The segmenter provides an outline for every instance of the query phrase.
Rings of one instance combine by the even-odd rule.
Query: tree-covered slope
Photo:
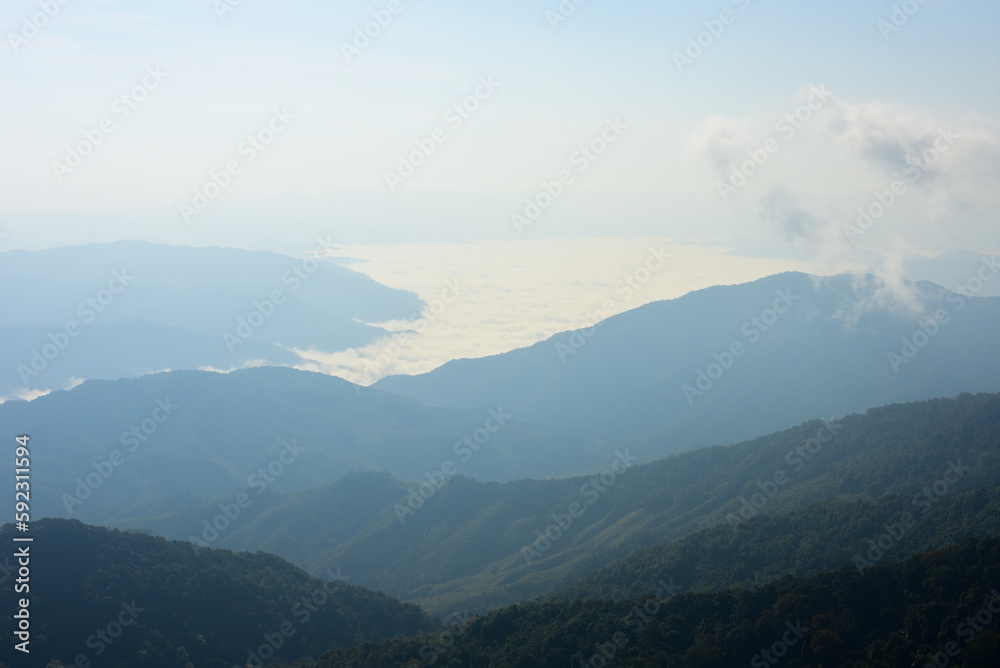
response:
[[[50,658],[72,665],[81,655],[95,666],[142,666],[146,668],[225,668],[251,662],[249,656],[270,654],[287,661],[321,654],[331,648],[430,630],[436,627],[418,608],[347,582],[350,572],[331,571],[325,579],[312,577],[277,556],[202,549],[195,551],[190,543],[84,525],[77,521],[49,519],[32,523],[32,543],[12,543],[13,524],[0,528],[0,543],[29,548],[29,591],[14,592],[15,571],[0,590],[0,636],[4,660],[12,666],[44,666]],[[26,656],[12,649],[17,641],[12,634],[18,597],[30,596],[30,654]]]
[[[719,540],[730,540],[730,522],[752,502],[760,505],[755,514],[779,516],[818,502],[898,496],[900,505],[947,474],[954,464],[968,469],[946,491],[949,497],[970,489],[1000,487],[1000,396],[983,394],[881,407],[831,423],[816,421],[748,442],[688,452],[648,464],[627,465],[611,450],[602,471],[583,478],[486,483],[456,476],[440,487],[425,486],[426,500],[417,494],[418,485],[401,485],[386,476],[359,475],[327,487],[291,495],[253,517],[241,518],[214,544],[236,550],[267,548],[315,574],[337,565],[355,574],[358,582],[444,614],[463,607],[483,611],[558,589],[637,549],[676,540],[694,532],[718,526]],[[175,515],[143,526],[147,530],[185,539],[198,533],[206,520],[219,513],[218,508],[207,507],[180,523]],[[861,526],[855,539],[864,540],[871,527]],[[813,559],[818,569],[845,562],[822,563]],[[842,511],[833,510],[832,524]]]
[[[964,668],[995,666],[1000,643],[1000,539],[970,540],[960,546],[916,556],[899,563],[871,568],[862,573],[851,567],[802,579],[788,577],[752,590],[740,589],[719,593],[688,593],[685,583],[665,572],[648,584],[649,596],[619,601],[591,600],[535,602],[508,607],[434,634],[334,650],[318,662],[302,664],[311,668],[367,668],[429,666],[482,667],[648,666],[698,668],[730,668],[734,666],[831,668],[836,667],[897,668],[930,665]]]
[[[1000,534],[1000,487],[957,492],[949,487],[941,497],[935,494],[889,495],[874,500],[848,499],[816,503],[786,515],[758,515],[730,526],[727,522],[690,534],[674,542],[640,549],[582,578],[574,584],[550,595],[556,599],[593,598],[619,599],[640,597],[648,592],[648,584],[662,573],[670,573],[694,591],[716,591],[736,586],[753,587],[786,575],[806,576],[852,564],[862,570],[876,564],[898,561],[911,555],[958,544],[971,537],[990,537]]]

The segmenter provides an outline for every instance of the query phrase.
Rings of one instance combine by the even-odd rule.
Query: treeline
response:
[[[803,577],[849,565],[863,570],[872,565],[888,563],[916,554],[956,545],[971,537],[985,538],[1000,534],[1000,488],[974,489],[961,492],[938,485],[939,496],[929,487],[914,482],[913,495],[889,495],[876,500],[852,499],[821,502],[785,515],[758,515],[738,524],[721,523],[712,528],[701,530],[671,543],[638,550],[586,576],[570,586],[550,595],[567,601],[576,598],[633,598],[648,595],[654,584],[665,572],[694,591],[716,591],[736,586],[753,587],[786,575]],[[931,501],[921,490],[931,489]]]
[[[536,602],[506,607],[445,631],[410,639],[400,639],[334,650],[317,662],[301,662],[301,668],[387,668],[424,666],[513,668],[616,665],[705,668],[754,667],[823,668],[845,666],[875,668],[934,665],[963,668],[993,666],[1000,649],[1000,539],[971,539],[960,546],[916,556],[899,563],[866,569],[845,568],[807,578],[786,577],[753,590],[739,588],[723,593],[677,593],[680,583],[663,580],[659,593],[644,598],[615,601],[589,600]]]
[[[11,586],[0,587],[0,643],[11,666],[43,666],[51,659],[73,665],[181,668],[226,668],[266,660],[294,661],[310,656],[317,657],[332,648],[431,630],[437,627],[419,608],[345,582],[351,574],[332,572],[329,579],[314,578],[275,555],[196,549],[190,543],[84,525],[74,520],[40,520],[32,525],[30,590],[31,656],[8,650],[14,646],[15,589]],[[14,528],[9,524],[0,529],[0,543],[10,546]]]

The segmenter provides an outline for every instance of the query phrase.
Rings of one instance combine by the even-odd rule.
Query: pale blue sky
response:
[[[553,30],[546,17],[560,2],[511,0],[502,3],[399,1],[400,13],[349,63],[340,50],[385,2],[246,1],[220,19],[212,1],[129,2],[70,0],[31,39],[10,41],[41,5],[28,0],[8,0],[1,11],[0,85],[7,95],[0,111],[0,231],[5,249],[128,238],[286,250],[308,247],[318,233],[351,244],[635,236],[748,239],[760,253],[848,254],[859,245],[883,251],[900,247],[928,253],[960,248],[991,252],[1000,249],[1000,162],[1000,6],[997,2],[928,0],[887,40],[877,27],[900,3],[855,0],[836,3],[747,0],[687,3],[586,1]],[[959,136],[935,164],[853,247],[842,229],[903,171],[905,158],[919,155],[945,127]],[[768,137],[777,137],[781,146],[737,194],[722,202],[716,184]],[[570,170],[572,184],[520,234],[510,220],[562,170]],[[390,192],[384,175],[438,127],[446,138],[403,185]],[[776,135],[774,121],[808,101],[809,87],[823,85],[834,95],[792,138]],[[60,183],[53,164],[106,118],[115,130]],[[217,198],[186,223],[180,210],[231,160],[241,169]],[[726,9],[735,19],[680,73],[673,56]],[[599,136],[609,117],[627,127],[584,172],[572,162],[577,147]],[[247,136],[265,128],[278,108],[295,116],[251,162],[240,148]],[[477,90],[481,76],[499,83],[458,128],[444,121],[445,111]],[[148,67],[166,74],[125,119],[113,112],[115,99],[142,82]]]

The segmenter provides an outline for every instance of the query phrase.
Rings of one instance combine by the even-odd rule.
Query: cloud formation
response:
[[[688,157],[707,165],[721,184],[737,181],[740,198],[755,201],[761,225],[779,241],[819,253],[848,252],[851,246],[866,246],[888,254],[901,244],[922,252],[938,251],[943,244],[983,247],[983,239],[1000,247],[1000,234],[992,222],[1000,212],[1000,123],[980,117],[937,118],[899,104],[876,101],[856,102],[834,96],[812,115],[807,115],[797,133],[783,141],[775,132],[786,112],[769,117],[708,117],[691,131],[686,145]],[[860,208],[875,213],[863,236],[844,231],[846,225],[857,224]],[[798,109],[814,86],[806,86],[790,98],[788,109]],[[759,150],[769,138],[776,140],[767,156]],[[756,150],[759,157],[756,166],[746,163]]]

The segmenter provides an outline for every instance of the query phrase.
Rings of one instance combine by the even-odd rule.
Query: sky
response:
[[[910,2],[892,24],[894,2],[810,3],[749,0],[685,3],[598,1],[560,2],[418,2],[351,2],[196,0],[148,2],[8,0],[0,13],[3,171],[0,175],[0,223],[7,247],[29,248],[122,238],[293,251],[321,232],[349,244],[652,236],[767,240],[775,257],[822,242],[889,186],[944,130],[958,135],[858,244],[879,248],[898,243],[899,231],[916,251],[996,249],[1000,167],[1000,4],[983,0]],[[778,146],[736,192],[720,195],[718,185],[770,137]],[[511,221],[550,185],[566,172],[570,183],[536,218],[521,226]],[[803,122],[776,130],[778,119],[801,108],[819,86],[829,92]],[[417,151],[412,176],[388,180]],[[197,211],[195,190],[216,195]],[[71,149],[82,143],[89,154],[74,161]],[[259,149],[244,142],[260,133]],[[591,142],[600,153],[579,154]]]
[[[412,0],[323,2],[310,0],[7,0],[0,12],[0,147],[0,250],[136,239],[173,244],[274,250],[302,257],[320,236],[349,248],[357,269],[423,294],[474,256],[505,281],[517,281],[517,265],[534,262],[536,303],[545,303],[547,286],[573,272],[599,304],[601,280],[589,276],[594,263],[553,262],[537,251],[555,243],[600,263],[600,276],[625,268],[648,242],[709,242],[725,252],[704,251],[702,280],[687,273],[649,296],[659,298],[726,279],[734,256],[757,259],[746,280],[792,267],[822,273],[907,254],[1000,250],[1000,4],[986,0],[796,2],[735,0],[690,3],[524,0],[493,3]],[[544,331],[571,317],[577,305],[546,320],[522,323],[526,331]],[[439,259],[432,277],[419,270],[428,255]]]

